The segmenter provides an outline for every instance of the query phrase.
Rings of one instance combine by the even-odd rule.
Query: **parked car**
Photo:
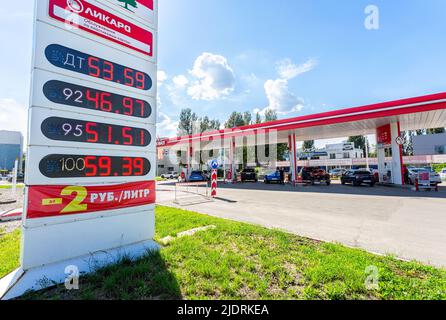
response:
[[[442,169],[441,173],[440,171],[440,176],[442,180],[446,180],[446,167],[445,169]]]
[[[17,178],[16,182],[19,183],[23,183],[24,181],[24,174],[20,174],[20,172],[17,176]],[[7,181],[10,183],[14,182],[13,181],[13,178],[14,177],[10,176]]]
[[[205,170],[204,169],[203,174],[208,182],[209,181],[211,180],[211,173],[208,171]]]
[[[331,183],[331,178],[329,174],[324,170],[318,167],[303,167],[299,173],[299,177],[302,182],[307,183],[316,184],[316,183],[320,184],[325,183],[328,187]]]
[[[436,173],[433,169],[429,167],[425,168],[418,168],[410,167],[409,169],[408,167],[409,175],[409,183],[413,185],[414,185],[419,172],[422,171],[429,171],[430,175],[430,181],[432,186],[443,183],[440,174]]]
[[[266,184],[277,183],[281,183],[281,181],[280,172],[276,170],[276,171],[271,172],[265,175],[264,178],[264,183]]]
[[[338,169],[333,169],[329,171],[330,176],[333,178],[339,178],[344,174],[345,174],[347,170],[342,168],[336,168]]]
[[[205,175],[203,171],[192,171],[191,175],[189,177],[188,181],[191,182],[203,182],[208,181],[208,179],[206,175]]]
[[[178,179],[179,176],[177,172],[175,172],[171,171],[173,172],[169,172],[165,174],[163,174],[162,173],[161,178],[166,179]]]
[[[251,168],[245,168],[241,173],[241,182],[252,181],[252,182],[256,182],[258,181],[258,177],[256,172],[255,169]]]
[[[341,181],[342,185],[349,184],[351,183],[355,186],[359,186],[363,184],[367,184],[373,187],[376,183],[375,176],[372,172],[365,170],[349,170],[341,177]]]

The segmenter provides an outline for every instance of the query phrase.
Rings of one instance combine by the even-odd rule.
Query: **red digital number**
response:
[[[131,133],[132,133],[132,128],[127,127],[123,127],[122,130],[122,135],[124,139],[128,139],[126,140],[124,140],[123,144],[126,145],[133,145],[133,137]]]
[[[87,122],[86,127],[86,133],[88,134],[87,138],[87,142],[91,143],[95,143],[98,142],[99,138],[99,136],[96,130],[94,129],[97,125],[97,123],[91,122]]]
[[[142,176],[144,172],[144,160],[141,158],[135,158],[134,161],[134,166],[133,164],[134,170],[134,175],[137,176]]]
[[[101,71],[99,67],[100,60],[98,58],[94,57],[89,57],[88,60],[89,71],[89,75],[95,77],[100,77]]]
[[[143,147],[145,144],[145,132],[144,130],[140,130],[140,143]]]
[[[93,93],[89,90],[87,90],[86,93],[86,98],[89,102],[93,102],[96,109],[100,108],[99,107],[99,98],[100,98],[98,93],[96,92]]]
[[[127,97],[123,99],[123,107],[128,111],[124,111],[124,115],[128,115],[129,116],[133,115],[133,99],[128,97]]]
[[[127,86],[134,87],[134,83],[133,70],[128,68],[126,68],[124,69],[125,85]]]
[[[140,72],[136,72],[136,88],[140,89],[144,89],[145,87],[145,77],[144,73]]]
[[[132,158],[128,158],[126,156],[123,160],[122,166],[123,170],[122,175],[125,176],[131,176],[133,172],[133,163]]]
[[[140,114],[143,118],[145,115],[145,105],[144,101],[140,100],[135,100],[137,104],[138,103],[140,106],[140,110],[141,112]]]
[[[100,169],[100,171],[99,175],[102,176],[107,176],[107,177],[111,175],[111,158],[109,157],[99,157],[98,161],[98,165]]]
[[[86,157],[85,158],[85,168],[87,169],[86,173],[86,177],[93,177],[97,176],[97,170],[96,157],[92,156],[88,156]]]
[[[111,112],[112,110],[112,102],[108,99],[112,96],[110,95],[112,94],[104,92],[102,93],[101,94],[101,110],[107,112]]]
[[[109,81],[113,81],[114,67],[115,66],[111,63],[107,61],[104,61],[103,78],[105,80]]]

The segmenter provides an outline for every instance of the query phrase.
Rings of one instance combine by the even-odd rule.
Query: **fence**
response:
[[[209,191],[209,186],[208,182],[186,182],[182,183],[175,183],[175,198],[174,203],[182,206],[186,206],[191,205],[208,202],[212,201]]]

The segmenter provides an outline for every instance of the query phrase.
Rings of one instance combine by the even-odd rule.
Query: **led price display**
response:
[[[117,83],[123,85],[143,90],[151,90],[153,83],[149,75],[143,72],[84,53],[67,47],[55,44],[50,44],[45,50],[45,56],[50,63],[57,67],[87,75],[93,77]]]
[[[152,112],[151,106],[147,101],[133,98],[99,90],[83,86],[77,85],[55,80],[46,82],[43,88],[44,96],[49,100],[55,103],[76,107],[129,116],[141,118],[149,118]]]
[[[139,157],[125,157],[103,156],[81,155],[70,155],[55,154],[47,156],[42,159],[39,165],[39,169],[42,174],[49,178],[77,178],[100,177],[134,177],[145,176],[151,171],[151,165],[148,159]]]
[[[96,122],[79,120],[56,117],[50,117],[43,121],[41,125],[42,133],[49,139],[54,140],[86,143],[99,144],[108,144],[128,146],[146,147],[151,143],[151,134],[146,130],[141,128],[137,128],[100,123]]]

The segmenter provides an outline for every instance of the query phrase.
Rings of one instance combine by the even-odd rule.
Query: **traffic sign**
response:
[[[211,163],[211,168],[214,170],[218,169],[219,166],[218,161],[219,160],[212,160]]]

